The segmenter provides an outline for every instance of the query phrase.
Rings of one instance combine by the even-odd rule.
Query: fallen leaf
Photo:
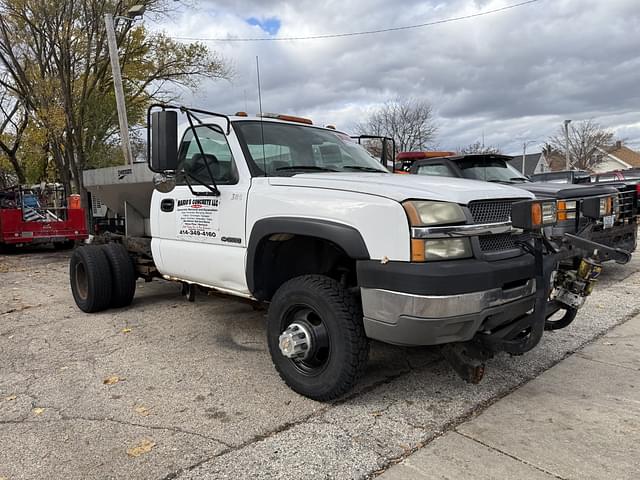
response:
[[[131,328],[123,328],[121,331],[121,333],[126,334],[131,332],[132,331]]]
[[[607,346],[611,346],[615,345],[615,343],[607,342],[603,342],[603,345]]]
[[[383,412],[379,411],[370,412],[372,413],[370,414],[374,417],[379,417],[383,415]]]
[[[116,375],[113,375],[108,377],[103,380],[103,384],[108,385],[112,385],[119,382],[119,381],[124,379],[122,379]]]
[[[151,451],[151,449],[157,444],[153,440],[149,439],[143,439],[137,446],[129,448],[126,453],[131,457],[135,458],[140,456]]]
[[[36,416],[41,415],[45,410],[46,409],[39,407],[37,407],[32,410],[32,411]]]
[[[17,396],[15,395],[10,395],[5,398],[6,401],[11,401],[16,400]]]
[[[137,413],[142,416],[147,416],[151,413],[145,406],[141,405],[138,405],[134,407],[134,411]]]

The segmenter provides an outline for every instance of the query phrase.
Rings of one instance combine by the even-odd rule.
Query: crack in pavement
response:
[[[601,364],[633,371],[636,372],[640,371],[640,368],[635,368],[622,365],[610,362],[599,360],[592,358],[581,352],[576,352],[576,357],[589,361]]]
[[[487,444],[484,442],[471,436],[461,432],[456,429],[455,433],[460,435],[491,450],[508,457],[512,459],[537,470],[545,474],[553,477],[559,480],[570,480],[555,473],[538,466],[516,456]]]

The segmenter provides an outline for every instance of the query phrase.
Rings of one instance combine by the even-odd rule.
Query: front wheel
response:
[[[355,297],[333,279],[319,275],[305,275],[289,280],[281,286],[273,297],[268,313],[267,330],[269,350],[276,369],[287,385],[298,393],[318,401],[328,401],[344,395],[353,387],[366,367],[369,347],[363,326],[361,308]]]

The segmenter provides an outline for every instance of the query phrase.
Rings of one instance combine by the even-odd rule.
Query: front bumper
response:
[[[384,290],[363,288],[361,292],[364,309],[364,325],[366,334],[370,338],[398,345],[432,345],[471,340],[487,321],[497,326],[523,315],[534,307],[535,299],[535,280],[531,279],[521,286],[506,290],[500,289],[492,289],[459,295],[441,296],[422,296]]]
[[[432,345],[471,340],[480,331],[491,329],[520,317],[534,308],[536,287],[533,255],[523,255],[517,258],[490,262],[473,259],[421,264],[397,262],[382,263],[373,261],[358,261],[358,282],[361,288],[365,332],[369,338],[400,345]],[[550,256],[544,263],[556,261]]]

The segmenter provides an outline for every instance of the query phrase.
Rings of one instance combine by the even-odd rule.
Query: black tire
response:
[[[0,253],[5,254],[12,254],[16,252],[18,247],[14,244],[10,244],[0,243]]]
[[[71,256],[70,265],[70,282],[74,299],[78,307],[84,312],[91,313],[104,310],[109,307],[112,295],[112,278],[108,260],[103,250],[98,246],[86,246],[75,250]]]
[[[550,320],[549,317],[546,319],[544,329],[547,331],[557,330],[565,328],[573,322],[577,314],[577,310],[574,308],[566,308],[563,316],[556,320]]]
[[[354,386],[366,367],[369,349],[369,343],[365,335],[360,304],[354,296],[333,279],[319,275],[305,275],[289,280],[280,287],[272,299],[268,312],[267,328],[268,344],[273,363],[280,376],[289,387],[300,394],[318,401],[328,401],[344,395]],[[280,351],[279,336],[293,323],[294,315],[297,323],[302,322],[308,327],[315,342],[307,353],[309,357],[304,359],[293,359],[286,356]]]
[[[108,260],[111,271],[112,283],[112,294],[110,306],[114,308],[121,308],[130,305],[134,297],[136,286],[136,273],[134,264],[125,247],[119,243],[109,243],[101,246]]]

